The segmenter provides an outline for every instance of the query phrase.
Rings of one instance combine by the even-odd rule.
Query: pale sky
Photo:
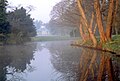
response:
[[[22,7],[25,7],[31,5],[35,7],[35,10],[31,11],[30,13],[32,18],[35,18],[35,20],[41,20],[45,23],[49,21],[50,19],[49,15],[51,10],[52,10],[52,7],[57,3],[62,0],[8,0],[9,4],[13,6],[18,6],[20,4],[24,6]]]

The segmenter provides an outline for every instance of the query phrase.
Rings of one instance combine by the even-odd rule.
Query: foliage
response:
[[[54,6],[52,11],[51,12],[51,22],[49,23],[53,22],[51,28],[53,27],[53,24],[60,25],[70,27],[78,27],[79,29],[79,31],[84,42],[91,40],[91,44],[92,42],[93,46],[97,46],[99,43],[96,38],[98,35],[100,38],[100,43],[104,43],[110,40],[111,40],[112,32],[113,32],[112,29],[114,30],[114,34],[117,33],[119,33],[119,18],[120,20],[119,12],[120,7],[119,0],[114,0],[116,1],[110,0],[106,1],[106,0],[74,0],[60,0],[62,1],[58,3]],[[72,30],[70,34],[72,35]],[[98,33],[95,32],[97,31]],[[59,27],[61,26],[57,26]]]
[[[7,1],[5,0],[0,0],[0,41],[6,43],[7,38],[8,36],[6,35],[10,33],[10,25],[8,21],[7,20],[6,15],[7,17],[6,11]]]
[[[56,21],[52,20],[50,20],[49,23],[48,22],[45,26],[50,32],[50,34],[55,35],[66,36],[70,36],[70,32],[72,32],[72,31],[77,29],[78,28],[69,27],[56,24]]]
[[[113,40],[108,42],[104,44],[103,43],[103,48],[106,49],[114,51],[119,53],[120,51],[120,35],[116,35],[112,37]]]
[[[36,34],[35,26],[33,24],[33,20],[34,19],[30,18],[30,15],[26,13],[26,8],[25,10],[22,6],[20,9],[15,8],[17,9],[11,12],[9,12],[7,18],[10,23],[11,27],[11,32],[9,42],[11,40],[17,43],[22,43],[28,41],[30,38],[31,37],[35,36]]]
[[[5,23],[6,21],[6,11],[7,1],[5,0],[0,0],[0,23]]]
[[[22,7],[18,9],[17,7],[14,11],[13,11],[6,13],[7,0],[0,0],[0,41],[1,45],[3,43],[1,42],[6,43],[19,44],[25,42],[30,41],[30,37],[32,37],[36,35],[36,31],[35,27],[33,23],[33,19],[31,18],[30,17],[30,16],[26,10],[27,9],[25,9]],[[31,9],[30,10],[31,12]]]
[[[71,3],[75,1],[68,2],[70,1],[67,0],[63,0],[61,1],[55,5],[51,11],[51,15],[50,13],[51,19],[49,23],[48,22],[48,27],[50,30],[52,34],[54,34],[58,33],[59,34],[58,32],[63,32],[61,34],[65,33],[64,32],[64,31],[69,33],[68,34],[72,36],[71,34],[74,32],[76,34],[80,33],[78,32],[80,31],[75,31],[73,30],[78,30],[79,24],[79,17],[80,17],[78,9],[75,7],[77,7],[75,3]],[[68,32],[67,30],[68,28]],[[73,36],[75,36],[74,34]]]
[[[77,7],[76,3],[73,1],[66,0],[62,0],[62,1],[58,3],[54,6],[52,11],[51,12],[51,20],[57,21],[54,23],[61,25],[71,27],[78,27],[79,26],[79,22],[80,20],[79,19],[80,15],[78,10]]]
[[[39,22],[37,19],[34,23],[34,24],[36,28],[37,29],[42,28],[40,27],[44,24],[43,23],[40,19]]]

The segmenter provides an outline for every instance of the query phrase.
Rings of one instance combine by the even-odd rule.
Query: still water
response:
[[[24,45],[14,45],[4,46],[0,46],[0,81],[120,81],[120,58],[112,54],[95,50],[94,50],[83,48],[74,47],[70,46],[71,41],[55,41],[53,42],[40,42],[28,43]]]

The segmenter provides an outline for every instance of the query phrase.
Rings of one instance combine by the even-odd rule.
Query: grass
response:
[[[120,35],[115,35],[112,37],[112,41],[110,41],[103,45],[103,48],[106,48],[116,52],[120,53]]]
[[[47,41],[54,41],[67,40],[71,40],[78,39],[80,37],[75,37],[63,36],[40,36],[38,37],[33,37],[31,38],[33,42],[34,41],[38,41],[42,42]]]
[[[113,35],[112,38],[112,40],[102,45],[102,48],[108,50],[115,52],[120,54],[120,35]],[[92,46],[92,44],[90,40],[89,40],[84,43],[82,42],[84,41],[78,40],[74,42],[76,43],[74,44],[79,44],[87,46]],[[97,42],[100,43],[100,39],[101,38],[97,37]]]

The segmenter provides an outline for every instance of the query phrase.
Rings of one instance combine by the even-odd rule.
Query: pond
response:
[[[74,47],[70,46],[71,42],[72,41],[55,41],[53,42],[36,42],[28,43],[24,45],[16,45],[0,46],[0,81],[120,81],[120,58],[113,54],[96,50],[86,49],[87,48]]]

